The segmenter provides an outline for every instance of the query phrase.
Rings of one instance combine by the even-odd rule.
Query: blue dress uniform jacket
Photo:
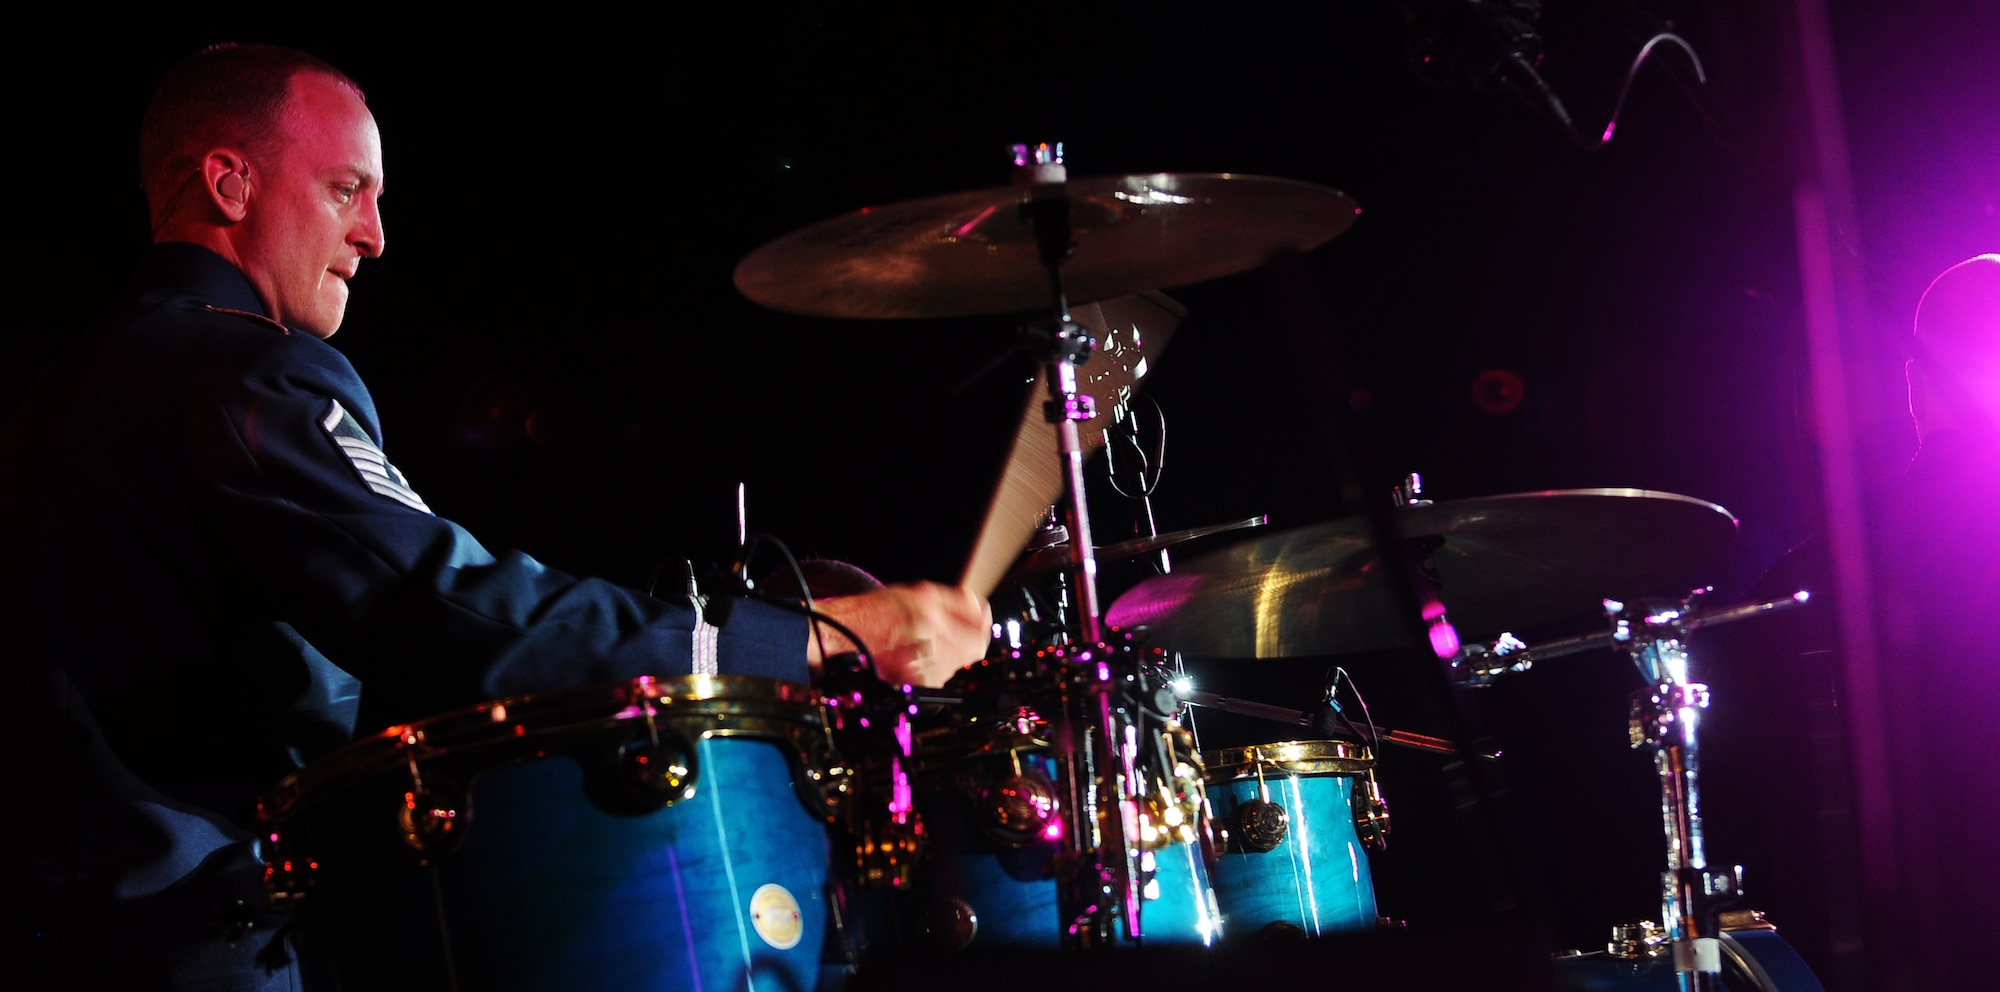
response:
[[[565,575],[518,553],[495,554],[429,508],[385,456],[371,396],[346,359],[323,340],[270,321],[246,278],[220,257],[196,245],[168,244],[152,248],[128,297],[44,375],[1,434],[0,554],[7,557],[0,616],[8,690],[0,707],[11,796],[4,861],[10,957],[56,967],[71,987],[88,986],[95,967],[124,987],[285,987],[291,976],[250,970],[246,949],[269,941],[246,825],[257,794],[296,767],[364,730],[492,698],[554,687],[689,672],[697,614],[690,602],[657,600],[608,583]],[[804,620],[746,601],[732,610],[718,640],[721,672],[806,680]]]

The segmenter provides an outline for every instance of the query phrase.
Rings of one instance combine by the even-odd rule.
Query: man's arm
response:
[[[599,580],[572,577],[519,553],[492,554],[460,526],[434,515],[379,448],[371,399],[345,359],[323,342],[303,335],[275,336],[219,358],[205,373],[186,425],[197,476],[192,508],[231,597],[263,606],[368,685],[372,696],[394,698],[398,710],[419,712],[560,686],[690,672],[696,613],[685,599],[658,599]],[[744,603],[732,610],[718,640],[720,671],[805,681],[804,620],[768,604]]]

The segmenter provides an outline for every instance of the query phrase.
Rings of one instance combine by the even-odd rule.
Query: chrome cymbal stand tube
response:
[[[1678,605],[1662,607],[1606,601],[1605,608],[1614,625],[1613,640],[1625,648],[1650,686],[1633,694],[1629,725],[1632,747],[1652,746],[1661,789],[1663,822],[1667,844],[1667,869],[1662,875],[1662,913],[1681,992],[1721,992],[1723,959],[1719,910],[1741,897],[1741,866],[1718,872],[1709,868],[1703,846],[1698,780],[1700,718],[1710,699],[1708,686],[1690,680],[1683,618],[1694,612],[1701,590]]]
[[[1073,820],[1065,834],[1065,864],[1059,867],[1059,906],[1065,920],[1062,945],[1075,949],[1111,946],[1120,930],[1128,941],[1141,937],[1141,874],[1138,862],[1138,779],[1135,771],[1137,730],[1121,697],[1127,681],[1120,656],[1103,648],[1102,610],[1096,586],[1096,565],[1084,486],[1084,451],[1077,424],[1096,416],[1092,397],[1078,392],[1077,370],[1098,344],[1089,331],[1071,318],[1062,276],[1062,265],[1075,250],[1061,144],[1014,145],[1015,182],[1030,189],[1021,213],[1033,225],[1040,258],[1048,272],[1053,303],[1054,332],[1046,365],[1050,394],[1044,413],[1057,434],[1058,452],[1066,488],[1070,588],[1075,597],[1074,616],[1080,636],[1065,661],[1072,677],[1062,677],[1064,705],[1062,761]]]

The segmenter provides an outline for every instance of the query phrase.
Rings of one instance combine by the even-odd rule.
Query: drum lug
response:
[[[677,729],[656,725],[612,746],[601,746],[575,756],[584,769],[583,791],[586,799],[598,809],[616,816],[644,816],[694,796],[700,774],[694,749]]]
[[[986,788],[980,798],[986,833],[996,842],[1009,847],[1020,848],[1039,840],[1059,810],[1055,787],[1047,777],[1031,769],[1008,775]]]
[[[846,763],[830,738],[828,729],[824,725],[792,727],[788,732],[794,757],[795,788],[803,804],[825,823],[843,823],[848,817],[854,793],[854,770]]]
[[[1237,812],[1238,844],[1245,850],[1256,853],[1263,853],[1273,850],[1281,844],[1289,832],[1289,816],[1281,804],[1260,799],[1251,799],[1242,803]]]
[[[1391,822],[1388,808],[1371,768],[1365,778],[1357,780],[1353,798],[1356,829],[1365,849],[1371,853],[1379,853],[1386,850],[1391,832]]]
[[[699,774],[694,751],[674,735],[662,734],[657,741],[641,739],[629,742],[620,749],[619,763],[624,779],[641,792],[657,799],[656,808],[673,805],[694,795]]]
[[[931,905],[923,921],[924,933],[929,942],[943,951],[958,952],[970,946],[978,933],[978,918],[972,906],[964,900],[955,896],[945,896]]]
[[[433,784],[430,788],[406,790],[397,811],[397,823],[402,841],[419,855],[423,864],[453,851],[462,840],[463,832],[469,828],[472,810],[469,795],[455,788]]]

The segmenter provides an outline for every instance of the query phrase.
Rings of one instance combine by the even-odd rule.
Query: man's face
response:
[[[249,194],[238,240],[238,261],[275,320],[327,339],[341,326],[348,295],[347,281],[355,275],[360,259],[380,256],[384,242],[378,203],[382,190],[382,162],[379,132],[360,96],[335,80],[312,72],[293,77],[277,133],[275,160],[249,162]]]

